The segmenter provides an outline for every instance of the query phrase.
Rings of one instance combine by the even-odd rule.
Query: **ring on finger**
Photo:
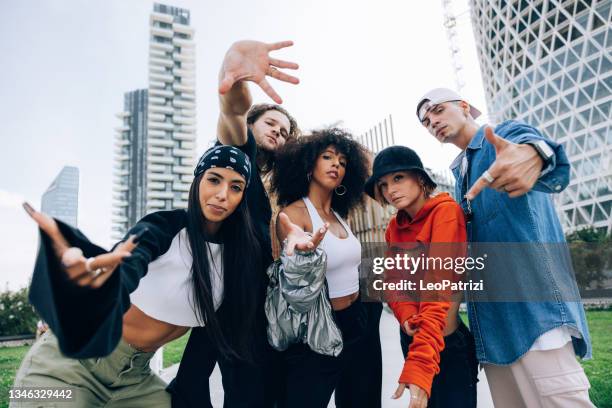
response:
[[[91,277],[95,279],[96,278],[103,273],[106,272],[106,268],[100,267],[102,268],[97,268],[94,270],[90,272]]]
[[[92,264],[95,259],[95,257],[88,257],[85,263],[85,269],[88,273],[93,274],[94,272],[93,267],[92,269]]]
[[[68,268],[74,265],[80,261],[83,256],[83,253],[81,249],[77,247],[70,247],[62,254],[61,262],[64,267]]]
[[[482,174],[482,176],[481,177],[486,180],[489,184],[494,182],[495,178],[490,174],[488,170],[485,170]]]

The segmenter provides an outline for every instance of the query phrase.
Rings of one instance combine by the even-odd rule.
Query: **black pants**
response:
[[[381,404],[382,374],[382,358],[379,329],[382,307],[380,303],[363,303],[358,300],[348,308],[334,313],[336,322],[343,336],[343,350],[338,357],[325,356],[314,352],[305,344],[295,344],[282,353],[285,386],[280,396],[279,408],[326,408],[335,389],[335,403],[337,408],[379,408]]]
[[[477,404],[477,388],[478,362],[476,358],[474,337],[461,320],[458,327],[453,333],[444,337],[445,346],[440,355],[440,372],[434,377],[431,390],[431,396],[428,402],[428,408],[475,408]],[[408,356],[408,348],[413,339],[400,329],[400,337],[401,345],[404,356]]]
[[[260,360],[256,365],[240,361],[224,359],[217,351],[211,340],[205,327],[193,328],[176,376],[167,389],[172,395],[172,407],[194,407],[212,408],[210,400],[209,378],[217,362],[219,364],[224,392],[224,408],[270,408],[274,407],[280,391],[282,380],[279,376],[280,362],[280,353],[275,351],[266,343],[261,347]],[[258,338],[265,336],[265,332],[259,332]],[[260,331],[265,329],[260,327]]]

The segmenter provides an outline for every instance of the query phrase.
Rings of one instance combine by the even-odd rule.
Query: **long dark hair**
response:
[[[189,193],[187,215],[187,229],[190,247],[193,259],[191,274],[196,311],[199,319],[206,324],[211,340],[225,357],[253,361],[254,357],[253,343],[250,336],[255,330],[256,313],[260,295],[258,274],[261,273],[261,251],[249,213],[247,204],[246,189],[240,203],[234,212],[223,221],[217,236],[222,243],[223,297],[222,307],[215,313],[210,275],[209,260],[210,256],[204,231],[205,220],[199,200],[200,182],[205,173],[194,178]]]
[[[286,206],[308,195],[310,182],[308,175],[312,173],[320,154],[329,146],[333,146],[348,159],[345,175],[342,183],[346,188],[346,193],[342,195],[333,194],[331,205],[332,209],[339,213],[342,217],[346,218],[351,210],[363,202],[363,188],[369,172],[370,159],[366,150],[363,146],[353,139],[349,132],[336,128],[329,128],[312,131],[312,135],[300,137],[295,143],[288,143],[281,147],[277,155],[272,175],[271,190],[277,194],[277,201],[280,206]]]

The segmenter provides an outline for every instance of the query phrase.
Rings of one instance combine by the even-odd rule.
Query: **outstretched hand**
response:
[[[77,285],[98,288],[104,284],[110,277],[116,268],[124,258],[131,255],[131,251],[137,246],[137,241],[140,236],[133,235],[126,241],[119,244],[112,252],[100,255],[90,258],[85,258],[81,249],[76,247],[71,247],[63,235],[54,219],[43,213],[37,211],[27,203],[23,203],[23,207],[30,216],[38,225],[41,230],[49,236],[55,253],[69,279]]]
[[[292,256],[295,249],[302,251],[311,251],[319,245],[328,230],[329,224],[327,223],[321,228],[317,230],[312,234],[306,232],[296,224],[293,224],[286,214],[281,212],[279,215],[279,224],[286,238],[287,243],[284,249],[286,254]]]
[[[505,192],[512,198],[520,196],[529,192],[533,187],[540,176],[544,162],[533,146],[526,144],[517,144],[502,138],[494,133],[492,127],[486,127],[485,132],[485,139],[495,147],[496,158],[492,165],[478,179],[466,195],[467,200],[471,200],[475,197],[486,187],[493,188],[500,192]]]
[[[219,93],[223,95],[229,91],[236,82],[243,81],[249,81],[254,82],[269,96],[277,103],[281,104],[282,100],[276,92],[268,82],[266,77],[269,76],[278,80],[294,84],[299,84],[299,79],[283,72],[277,68],[298,69],[298,64],[270,57],[269,52],[292,46],[293,41],[285,41],[268,44],[256,41],[245,40],[234,43],[227,52],[223,61],[221,70],[219,88]]]

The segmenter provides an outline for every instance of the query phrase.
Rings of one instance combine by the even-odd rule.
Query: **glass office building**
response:
[[[41,203],[41,211],[74,227],[78,227],[77,223],[78,215],[79,172],[78,168],[70,166],[65,166],[60,172],[42,196]]]

